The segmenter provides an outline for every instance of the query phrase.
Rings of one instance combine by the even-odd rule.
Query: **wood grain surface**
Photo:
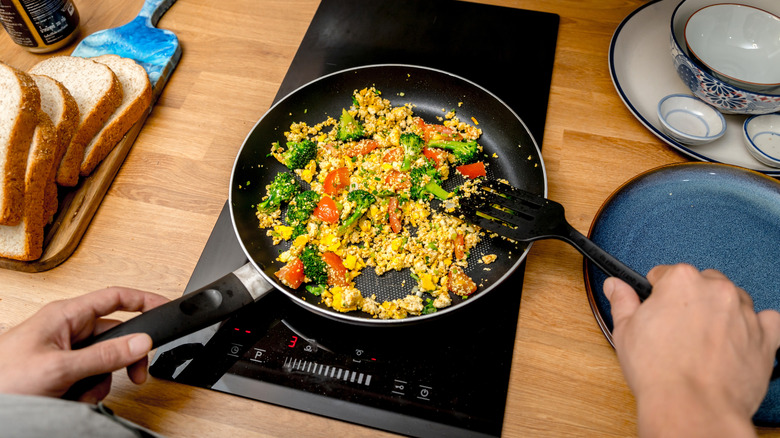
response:
[[[123,285],[156,292],[173,299],[181,295],[225,201],[234,157],[255,121],[269,108],[318,5],[318,0],[178,0],[159,22],[158,27],[174,31],[183,47],[183,57],[137,138],[78,247],[67,261],[51,270],[34,274],[0,269],[0,331],[21,322],[45,303],[112,285]],[[622,377],[615,353],[600,331],[589,306],[584,286],[581,255],[563,242],[545,241],[536,243],[528,256],[503,433],[511,437],[611,437],[636,435],[635,402]],[[563,204],[571,224],[585,234],[603,201],[624,182],[642,172],[661,165],[689,160],[657,139],[632,116],[618,96],[609,76],[607,54],[612,33],[627,15],[647,2],[634,0],[490,0],[483,3],[555,13],[561,18],[543,148],[549,183],[549,197]],[[114,390],[105,402],[119,415],[170,437],[323,437],[392,436],[384,432],[208,390],[155,379],[135,387],[121,371],[114,374]],[[77,0],[83,35],[130,21],[140,9],[143,0],[115,2]],[[24,70],[42,58],[14,45],[5,33],[0,36],[0,59]],[[759,430],[761,436],[780,436],[776,430]],[[58,53],[69,54],[73,44]]]

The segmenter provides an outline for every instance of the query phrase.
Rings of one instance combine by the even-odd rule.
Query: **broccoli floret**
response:
[[[407,171],[411,168],[411,164],[417,159],[422,151],[424,144],[423,139],[418,135],[410,133],[405,133],[400,135],[400,143],[403,147],[404,151],[404,159],[401,168],[402,171]]]
[[[471,140],[467,141],[431,141],[427,146],[437,148],[448,150],[452,153],[459,164],[466,164],[473,161],[476,161],[478,153],[478,146],[476,140]]]
[[[363,137],[364,131],[361,123],[354,118],[346,109],[342,109],[342,113],[338,123],[337,138],[342,141],[352,141]]]
[[[287,142],[287,150],[280,154],[280,161],[291,170],[301,169],[308,165],[310,161],[316,159],[317,149],[317,144],[309,140],[303,140],[299,142]]]
[[[369,209],[370,205],[376,201],[376,197],[364,190],[355,190],[347,193],[347,200],[356,204],[354,209],[351,214],[342,224],[338,229],[339,234],[344,234],[351,226],[355,224],[360,217]]]
[[[422,199],[428,192],[440,199],[446,199],[452,195],[441,187],[442,180],[441,176],[432,163],[429,162],[421,166],[413,168],[410,173],[411,182],[410,193],[410,197],[414,200]]]
[[[315,246],[310,244],[304,248],[299,257],[303,264],[304,268],[304,274],[310,283],[317,285],[326,285],[328,277],[327,270],[327,266],[321,255]]]
[[[278,209],[282,202],[289,202],[301,189],[300,183],[296,179],[292,173],[286,172],[279,172],[272,182],[267,188],[267,198],[257,205],[257,211],[265,213],[269,213]]]
[[[290,203],[285,216],[285,222],[293,228],[292,239],[306,233],[306,224],[312,213],[316,207],[320,199],[320,195],[316,192],[312,190],[307,190],[296,195]]]

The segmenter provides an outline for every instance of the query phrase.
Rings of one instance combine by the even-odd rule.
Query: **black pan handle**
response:
[[[250,263],[198,290],[150,310],[98,335],[84,340],[73,345],[72,349],[80,349],[101,341],[118,337],[133,333],[147,333],[152,339],[154,348],[223,320],[243,307],[261,298],[273,288]]]
[[[169,342],[223,320],[240,309],[260,299],[274,288],[264,279],[251,263],[247,264],[204,287],[139,315],[104,332],[71,345],[73,350],[84,348],[99,342],[134,333],[147,333],[152,339],[154,349]],[[107,375],[98,375],[85,378],[73,385],[63,397],[67,399],[78,399],[81,395],[105,379]]]

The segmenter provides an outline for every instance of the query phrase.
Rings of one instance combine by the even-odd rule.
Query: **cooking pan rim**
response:
[[[237,152],[231,172],[229,187],[230,218],[234,233],[248,261],[273,288],[283,293],[295,303],[315,314],[331,319],[356,325],[369,326],[395,326],[411,324],[442,317],[458,310],[465,306],[453,305],[429,314],[396,319],[362,318],[353,316],[348,313],[341,313],[334,310],[330,311],[320,308],[283,288],[279,287],[278,282],[272,278],[259,266],[246,247],[243,238],[239,234],[233,207],[234,180],[241,157],[251,135],[271,112],[278,106],[303,89],[331,77],[361,70],[388,68],[407,68],[411,70],[420,70],[437,73],[458,79],[482,91],[494,99],[510,112],[522,126],[529,137],[536,153],[541,172],[543,187],[543,196],[547,198],[548,188],[548,182],[545,164],[537,141],[522,118],[508,105],[496,95],[484,87],[462,76],[440,69],[412,64],[392,63],[378,63],[351,67],[320,76],[294,89],[269,107],[248,132],[240,148]],[[524,251],[516,261],[504,274],[485,289],[471,297],[466,304],[476,301],[507,280],[524,261],[533,245],[532,242],[527,244]]]

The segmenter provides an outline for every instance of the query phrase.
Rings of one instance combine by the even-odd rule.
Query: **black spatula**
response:
[[[455,213],[484,229],[519,242],[530,242],[543,239],[559,239],[572,245],[607,274],[622,279],[635,289],[641,300],[646,299],[650,294],[652,288],[648,280],[599,247],[575,229],[566,220],[563,205],[540,196],[497,181],[486,181],[480,185],[476,193],[460,198],[460,204]]]

